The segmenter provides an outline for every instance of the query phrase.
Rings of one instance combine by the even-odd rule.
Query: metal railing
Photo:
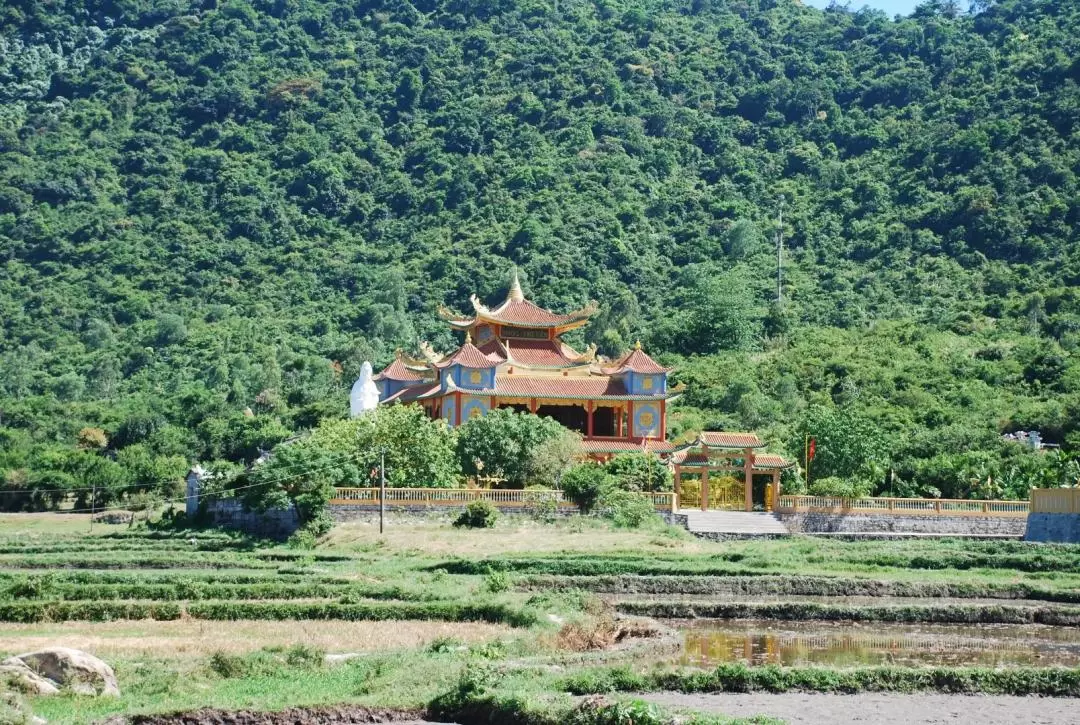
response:
[[[804,512],[850,514],[879,514],[943,516],[984,516],[1017,517],[1026,516],[1029,511],[1029,501],[942,499],[894,498],[866,498],[852,499],[840,497],[781,495],[776,511],[780,513],[799,513]]]
[[[447,507],[462,506],[476,500],[486,500],[498,507],[516,508],[534,505],[545,499],[553,499],[558,508],[578,508],[560,490],[412,488],[385,488],[385,504],[392,506],[414,506]],[[380,488],[338,488],[330,504],[366,506],[378,506]],[[658,511],[677,511],[676,495],[670,492],[650,492],[644,494]]]
[[[1031,513],[1080,513],[1080,488],[1055,488],[1051,489],[1031,489]]]

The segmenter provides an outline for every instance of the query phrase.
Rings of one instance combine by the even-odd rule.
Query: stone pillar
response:
[[[776,510],[779,506],[780,484],[780,471],[775,469],[772,473],[771,487],[772,491],[772,510]]]
[[[186,486],[185,499],[186,507],[185,511],[188,518],[193,518],[197,513],[199,502],[201,486],[201,482],[206,472],[199,466],[194,466],[188,473],[186,477]]]

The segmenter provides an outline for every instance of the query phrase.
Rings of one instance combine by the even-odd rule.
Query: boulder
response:
[[[60,688],[67,688],[79,694],[116,696],[120,694],[116,677],[111,667],[100,659],[79,650],[63,647],[52,647],[24,654],[5,660],[3,664],[8,665],[14,660],[19,661],[35,673],[51,681]]]
[[[0,663],[0,683],[7,682],[15,689],[26,694],[35,695],[50,695],[57,694],[59,690],[55,683],[37,673],[20,660],[16,658],[9,658]]]

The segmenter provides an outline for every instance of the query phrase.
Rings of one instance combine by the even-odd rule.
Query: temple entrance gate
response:
[[[779,482],[781,470],[793,465],[775,454],[755,453],[763,444],[755,434],[704,432],[696,440],[674,454],[672,461],[674,468],[674,485],[680,509],[723,510],[734,511],[773,510],[780,495]],[[769,480],[762,480],[766,474]]]

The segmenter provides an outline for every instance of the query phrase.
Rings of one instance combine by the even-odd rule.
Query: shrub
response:
[[[872,487],[869,483],[862,481],[842,479],[837,477],[826,477],[811,481],[808,491],[810,495],[839,497],[852,499],[864,497],[868,495]]]
[[[566,495],[578,505],[585,514],[592,511],[602,494],[614,486],[613,478],[609,475],[604,467],[596,463],[588,462],[576,466],[565,473],[561,480],[562,489]]]
[[[512,584],[510,576],[506,571],[494,571],[485,576],[484,584],[484,588],[491,593],[498,593],[509,590]]]
[[[557,519],[558,503],[555,494],[547,490],[540,490],[526,493],[523,500],[525,511],[529,517],[536,521],[544,523],[552,523]]]
[[[617,526],[627,528],[638,528],[653,517],[655,512],[652,502],[647,498],[638,493],[616,489],[609,489],[601,494],[597,507],[602,516],[609,519]]]
[[[493,528],[498,518],[498,511],[494,504],[484,499],[478,499],[469,503],[461,514],[454,522],[454,527],[483,528]]]

